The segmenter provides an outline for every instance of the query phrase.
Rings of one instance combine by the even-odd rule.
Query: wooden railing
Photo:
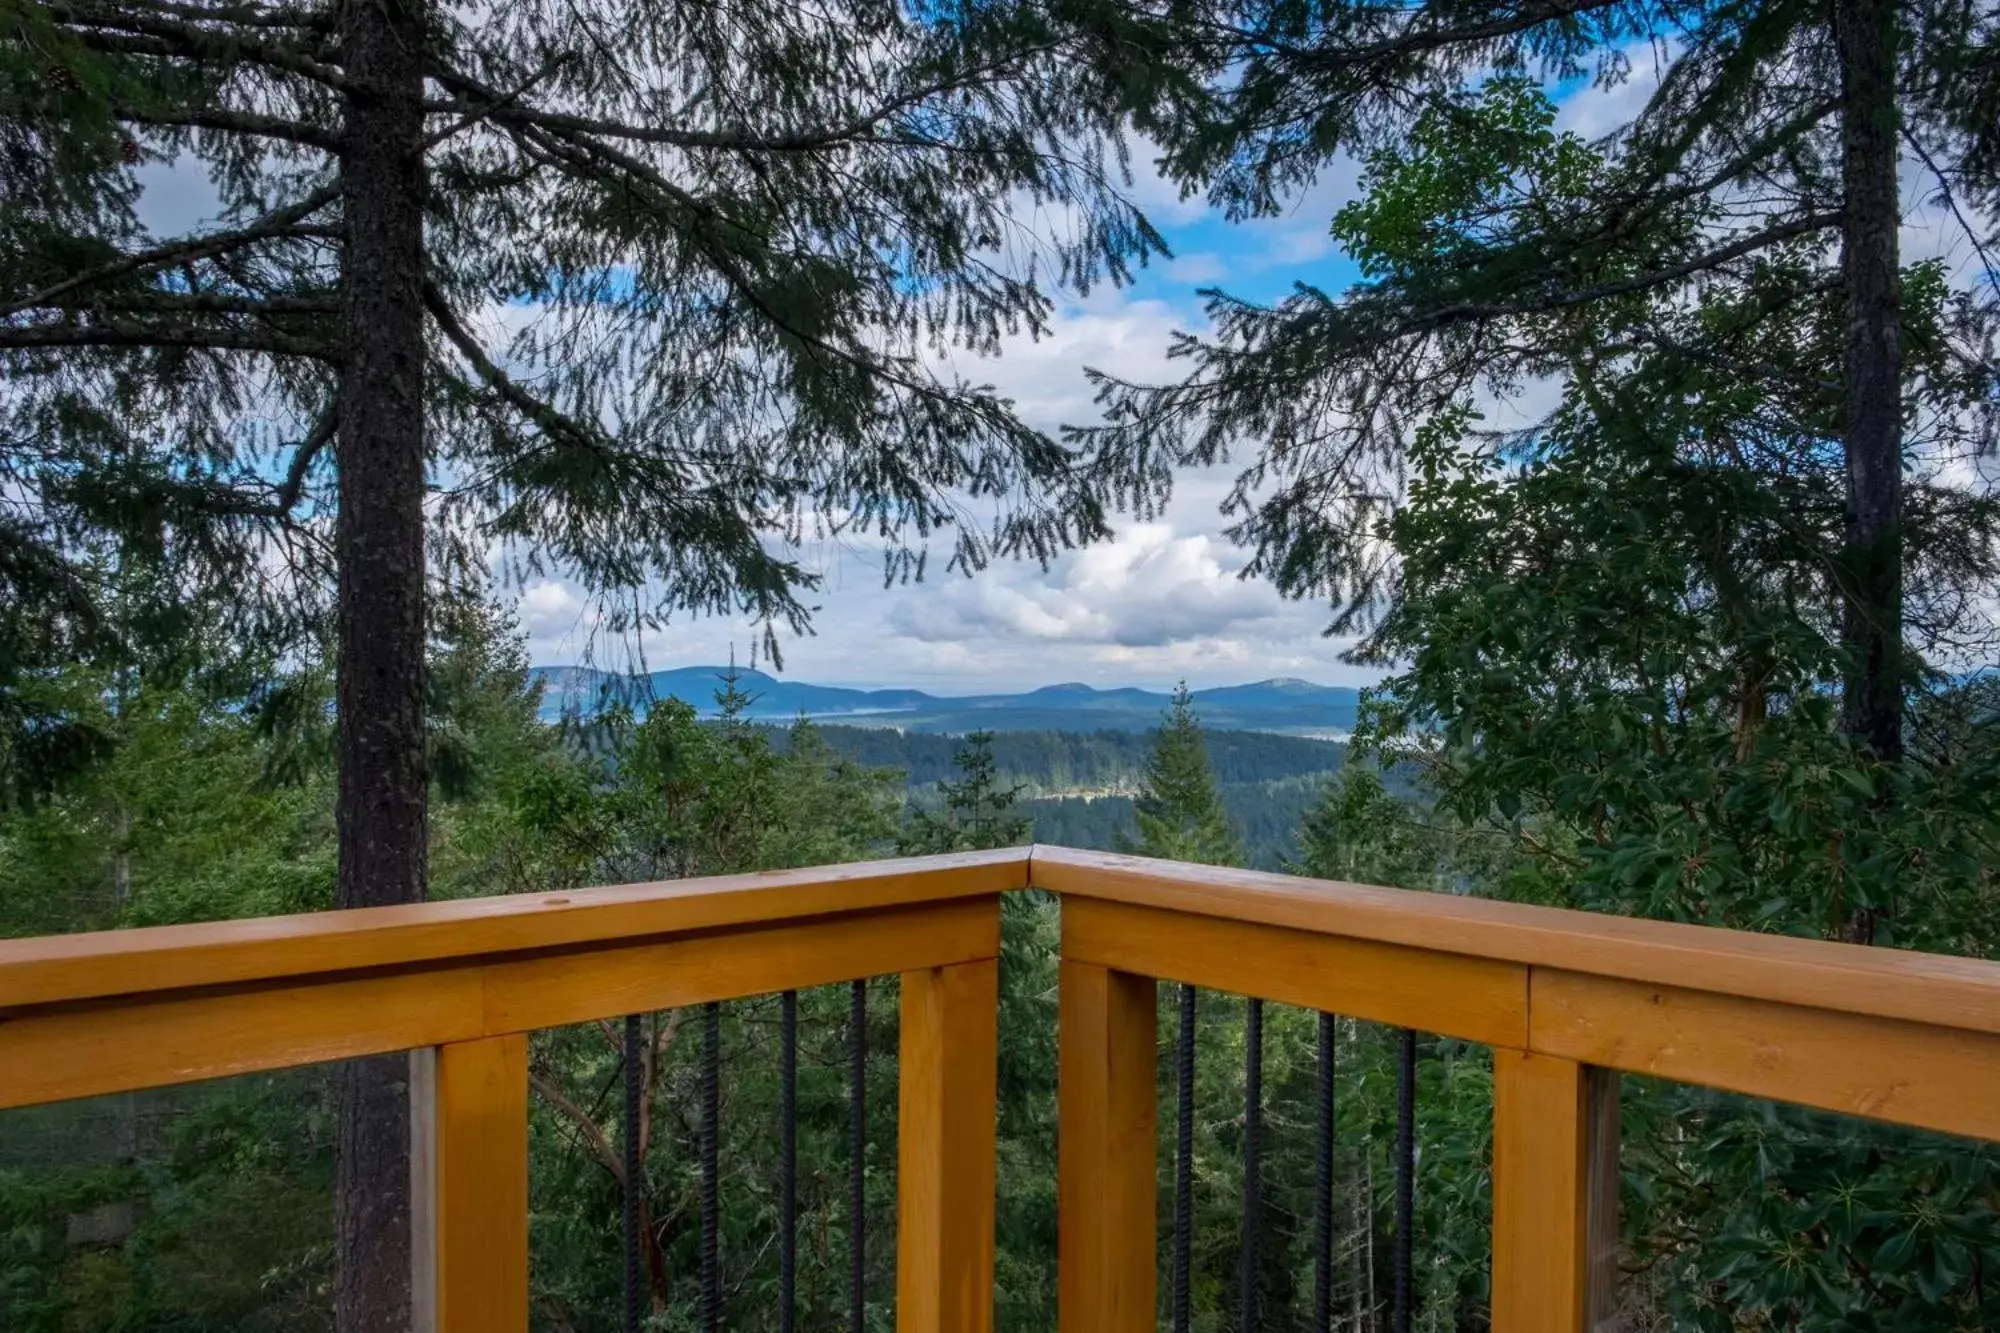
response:
[[[435,1051],[427,1243],[419,1247],[438,1326],[452,1333],[503,1333],[527,1328],[527,1033],[540,1028],[892,973],[901,973],[896,1324],[907,1333],[986,1333],[992,1322],[996,990],[1000,894],[1032,885],[1061,895],[1059,1163],[1060,1314],[1065,1333],[1149,1333],[1156,1327],[1156,982],[1166,979],[1483,1043],[1494,1049],[1493,1327],[1501,1333],[1585,1333],[1610,1299],[1605,1263],[1615,1239],[1616,1077],[1626,1070],[1949,1133],[2000,1140],[2000,965],[1041,847],[760,875],[0,943],[0,1109],[397,1050]]]

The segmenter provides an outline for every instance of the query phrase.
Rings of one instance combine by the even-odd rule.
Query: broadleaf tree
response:
[[[1211,333],[1181,340],[1184,377],[1156,385],[1101,380],[1108,420],[1079,437],[1154,477],[1130,498],[1157,504],[1176,462],[1238,461],[1234,533],[1283,591],[1333,601],[1335,629],[1367,632],[1357,655],[1391,671],[1357,740],[1383,762],[1420,766],[1430,799],[1369,839],[1322,820],[1320,851],[1397,872],[1396,834],[1421,820],[1490,860],[1461,887],[1605,910],[1972,954],[1991,954],[1994,718],[1988,681],[2000,539],[1985,460],[1995,440],[1995,17],[1975,6],[1535,4],[1212,8],[1211,40],[1178,48],[1207,78],[1144,103],[1170,172],[1242,215],[1274,211],[1345,151],[1361,163],[1361,195],[1329,222],[1361,276],[1346,293],[1301,286],[1271,307],[1214,295]],[[1994,1319],[1983,1283],[1989,1166],[1956,1144],[1644,1084],[1627,1089],[1634,1158],[1656,1190],[1629,1203],[1633,1308],[1690,1328],[1985,1325]],[[1642,60],[1658,75],[1632,118],[1596,141],[1562,130],[1552,84],[1626,80]],[[1826,1203],[1864,1175],[1878,1188],[1852,1226],[1815,1231]],[[1940,243],[1936,255],[1899,253],[1901,213],[1915,204]],[[1949,1179],[1949,1217],[1923,1204]]]
[[[1108,420],[1079,434],[1141,479],[1128,499],[1149,509],[1170,489],[1172,464],[1248,456],[1227,507],[1259,573],[1294,595],[1330,597],[1351,626],[1394,595],[1396,562],[1376,529],[1397,507],[1410,432],[1482,393],[1513,400],[1533,381],[1663,356],[1700,359],[1777,397],[1815,394],[1823,401],[1803,449],[1837,452],[1842,520],[1826,588],[1840,631],[1844,725],[1881,762],[1901,757],[1904,697],[1915,682],[1904,632],[1911,512],[1905,466],[1961,458],[1993,439],[1994,215],[2000,196],[2000,24],[1988,8],[1957,3],[1693,4],[1579,0],[1276,7],[1220,1],[1199,7],[1198,37],[1134,21],[1132,41],[1152,41],[1170,76],[1128,86],[1140,119],[1163,144],[1166,172],[1241,217],[1274,214],[1345,152],[1361,159],[1375,189],[1332,224],[1363,276],[1344,294],[1303,284],[1275,306],[1211,295],[1212,334],[1183,336],[1173,350],[1192,367],[1180,381],[1146,385],[1099,376]],[[1908,165],[1972,265],[1923,331],[1905,328],[1910,285],[1927,281],[1900,263],[1898,168]],[[1636,61],[1652,62],[1658,79],[1636,114],[1595,145],[1554,135],[1533,104],[1537,84],[1628,81]],[[1764,331],[1829,317],[1831,341],[1803,364],[1769,364],[1752,350]],[[1686,319],[1689,305],[1724,295],[1734,314],[1709,324]],[[1552,145],[1539,163],[1520,150],[1531,141]]]

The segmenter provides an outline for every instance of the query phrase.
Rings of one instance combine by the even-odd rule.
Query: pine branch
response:
[[[296,448],[283,481],[268,504],[244,508],[243,513],[285,521],[303,496],[305,482],[316,459],[336,437],[338,426],[337,400],[330,402],[317,419],[312,429]]]
[[[127,348],[172,347],[214,351],[240,351],[275,356],[299,356],[337,364],[343,359],[339,348],[329,343],[295,336],[268,329],[250,330],[227,326],[164,325],[116,320],[97,320],[83,324],[0,326],[0,350],[73,347]]]
[[[339,137],[333,130],[279,117],[207,106],[164,109],[114,103],[113,113],[120,121],[158,127],[208,129],[287,141],[333,153],[339,150]]]
[[[422,147],[425,152],[474,125],[494,120],[499,113],[518,104],[519,100],[538,83],[560,68],[564,62],[561,57],[550,61],[510,91],[495,90],[483,105],[426,101],[426,112],[437,113],[458,112],[458,120],[426,136]]]
[[[132,13],[108,6],[52,0],[48,7],[56,17],[72,28],[72,35],[87,45],[107,49],[226,65],[256,64],[298,75],[338,90],[347,87],[344,72],[307,53],[281,44],[205,27],[164,14]]]
[[[1486,42],[1517,35],[1542,25],[1621,5],[1625,0],[1556,0],[1552,2],[1526,5],[1517,10],[1444,27],[1424,28],[1413,22],[1397,36],[1364,44],[1330,50],[1314,47],[1301,47],[1274,40],[1261,33],[1238,31],[1238,35],[1286,56],[1315,73],[1369,66],[1389,59],[1424,54],[1451,46]],[[1421,15],[1428,12],[1425,8],[1407,9],[1400,6],[1384,13]]]
[[[330,33],[334,27],[334,16],[330,10],[280,9],[254,4],[229,4],[210,6],[176,3],[166,0],[123,0],[127,5],[190,21],[270,28],[290,28],[309,32]]]
[[[804,152],[858,142],[891,146],[916,147],[944,146],[926,136],[885,136],[872,133],[880,124],[933,98],[974,86],[1026,58],[1054,49],[1047,44],[1009,52],[1005,57],[899,94],[839,125],[787,134],[764,134],[745,128],[708,131],[635,124],[534,109],[518,105],[515,99],[459,71],[436,66],[431,77],[460,92],[474,94],[489,104],[490,110],[459,100],[426,102],[427,111],[476,116],[501,122],[672,147],[781,153]]]
[[[1621,187],[1620,196],[1603,212],[1602,223],[1575,243],[1617,238],[1631,233],[1640,224],[1659,216],[1672,206],[1709,195],[1804,136],[1839,109],[1838,100],[1828,99],[1814,103],[1803,112],[1753,141],[1734,156],[1714,165],[1704,176],[1667,190],[1658,188],[1671,169],[1671,163],[1645,173],[1634,183]]]
[[[1902,136],[1937,182],[1940,197],[1979,258],[1990,286],[2000,292],[2000,270],[1984,238],[1964,214],[1952,189],[1946,171],[1942,169],[1906,122],[1901,129]]]
[[[721,241],[720,230],[733,224],[710,204],[685,190],[645,162],[582,131],[527,125],[511,127],[540,150],[538,156],[566,167],[583,178],[601,182],[610,174],[648,187],[664,203],[689,220],[688,240],[751,309],[802,347],[844,363],[918,397],[988,416],[1006,416],[979,400],[969,400],[899,372],[887,364],[831,343],[819,335],[799,328],[765,300],[757,284]]]
[[[63,296],[80,288],[111,282],[151,269],[212,258],[265,240],[285,237],[293,227],[338,197],[338,186],[327,186],[294,203],[273,211],[243,228],[197,237],[191,237],[130,255],[70,277],[1,308],[0,318],[7,318],[31,309],[57,304]]]
[[[424,284],[424,304],[438,327],[472,367],[481,380],[505,402],[549,436],[598,452],[602,452],[602,444],[595,435],[575,419],[553,407],[525,389],[491,358],[480,343],[462,323],[443,292],[433,282]]]
[[[82,295],[73,300],[51,303],[55,309],[140,314],[215,314],[262,318],[277,318],[336,314],[341,306],[337,297],[309,297],[287,296],[255,297],[223,292],[181,292],[150,290]]]

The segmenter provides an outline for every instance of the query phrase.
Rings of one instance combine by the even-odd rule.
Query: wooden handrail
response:
[[[488,1038],[637,1012],[993,958],[998,952],[997,895],[1025,884],[1026,854],[1013,851],[264,919],[0,942],[0,1108]]]
[[[983,1329],[990,1316],[994,1020],[1001,893],[1034,886],[1062,897],[1061,1296],[1065,1331],[1151,1333],[1155,982],[1167,979],[1473,1040],[1495,1048],[1494,1327],[1497,1333],[1587,1333],[1596,1315],[1591,1274],[1609,1198],[1605,1127],[1615,1125],[1618,1070],[2000,1141],[2000,964],[1039,846],[997,852],[213,924],[0,942],[0,1108],[399,1050],[436,1048],[437,1209],[436,1291],[447,1330],[525,1327],[525,1033],[540,1028],[896,972],[904,978],[898,1318],[908,1330]],[[507,1255],[505,1283],[486,1282],[493,1254]]]
[[[1065,959],[1453,1036],[1479,1043],[1951,1133],[2000,1141],[2000,963],[1615,917],[1564,910],[1039,847],[1031,855],[1030,879],[1065,898]]]
[[[1067,897],[1094,899],[1476,958],[2000,1035],[2000,962],[1641,919],[1038,845],[1030,850],[1031,884]]]
[[[1753,1019],[1797,1035],[1802,1011],[1830,1035],[1892,1044],[1919,1032],[1919,1065],[1941,1067],[2000,1031],[2000,963],[1038,846],[824,868],[206,924],[0,941],[0,1106],[330,1058],[612,1015],[645,996],[618,980],[646,950],[676,952],[681,976],[690,958],[791,949],[795,959],[811,923],[842,924],[848,942],[878,932],[908,936],[916,914],[1034,884],[1075,903],[1072,958],[1143,972],[1133,950],[1162,930],[1201,939],[1197,983],[1304,1003],[1324,980],[1323,1007],[1523,1050],[1544,1050],[1911,1123],[2000,1136],[1997,1089],[1953,1077],[1966,1109],[1946,1115],[1900,1115],[1897,1100],[1846,1084],[1820,1096],[1776,1069],[1749,1088],[1669,1031],[1695,1004],[1754,1044]],[[110,1060],[90,1079],[52,1079],[28,1071],[50,1048],[33,1033],[84,1034],[83,1048],[60,1063],[77,1066],[113,1010],[123,1018],[118,1044],[131,1054],[148,1050],[139,1015],[186,1017],[196,1008],[249,1013],[229,1000],[335,994],[368,1002],[346,1014],[361,1029],[393,999],[407,1011],[384,1030],[343,1042],[305,1030],[296,1061],[268,1049],[251,1058]],[[601,999],[583,1001],[559,995],[563,957],[594,956]],[[676,1003],[715,997],[716,983],[652,995]],[[1631,1030],[1590,1016],[1601,1007],[1641,1020]],[[1230,949],[1257,954],[1252,967],[1230,961]],[[223,1038],[232,1019],[197,1025]]]
[[[413,1278],[427,1333],[524,1333],[528,1323],[528,1033],[540,1028],[889,974],[902,975],[900,1132],[898,1138],[898,1327],[901,1333],[978,1333],[991,1328],[999,894],[1026,885],[1025,849],[558,893],[0,942],[0,1109],[408,1049],[419,1112],[412,1162],[418,1221]]]
[[[1159,978],[1474,1040],[1494,1048],[1492,1327],[1496,1333],[1596,1333],[1611,1316],[1616,1286],[1604,1276],[1616,1231],[1617,1071],[1630,1071],[1936,1130],[2000,1141],[2000,964],[1037,846],[1030,854],[1029,881],[1063,897],[1059,1196],[1063,1333],[1152,1333],[1155,1282],[1152,1136],[1154,985]]]
[[[1015,849],[594,888],[544,894],[495,897],[0,941],[0,1011],[59,1002],[251,981],[302,980],[355,970],[428,964],[622,942],[653,935],[802,920],[826,914],[969,899],[1026,886],[1027,850]]]

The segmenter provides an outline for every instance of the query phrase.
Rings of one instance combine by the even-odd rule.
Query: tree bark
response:
[[[423,65],[427,0],[341,0],[338,33],[347,82],[341,158],[344,227],[342,330],[346,360],[338,397],[336,558],[338,566],[338,905],[344,909],[421,900],[426,885],[425,576],[424,548]],[[339,1073],[336,1320],[340,1333],[405,1333],[412,1321],[410,1115],[407,1057],[400,1054],[348,1062]]]
[[[1851,658],[1844,690],[1845,729],[1885,762],[1902,757],[1902,604],[1903,600],[1901,352],[1900,343],[1898,137],[1895,91],[1896,23],[1894,0],[1834,0],[1833,25],[1843,81],[1843,280],[1847,304],[1844,447],[1847,479],[1844,636]]]

